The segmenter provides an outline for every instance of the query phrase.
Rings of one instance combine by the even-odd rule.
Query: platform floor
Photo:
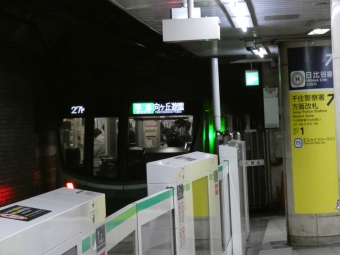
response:
[[[264,217],[257,217],[251,218],[250,223],[250,234],[247,247],[246,255],[340,255],[340,244],[327,246],[303,247],[292,247],[287,245],[286,226],[286,221],[285,216],[268,216]]]

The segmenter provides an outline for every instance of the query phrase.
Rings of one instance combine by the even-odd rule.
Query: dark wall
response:
[[[37,194],[38,188],[38,177],[35,158],[35,140],[33,114],[33,96],[32,88],[34,85],[42,82],[39,58],[28,51],[14,45],[10,45],[0,44],[0,143],[0,206],[15,202]]]
[[[219,69],[220,79],[220,87],[221,103],[225,109],[224,113],[233,115],[234,130],[245,130],[245,125],[244,116],[249,114],[251,122],[251,129],[263,128],[264,119],[263,98],[263,77],[261,77],[262,63],[243,63],[241,64],[221,64]],[[258,69],[260,76],[260,86],[245,86],[245,70]]]
[[[61,7],[56,8],[53,13],[41,3],[34,6],[41,11],[31,11],[24,6],[14,14],[8,13],[4,19],[7,23],[1,23],[7,32],[0,35],[1,42],[8,42],[0,44],[0,202],[0,206],[11,203],[54,189],[58,186],[57,146],[58,108],[63,101],[83,99],[89,101],[95,98],[106,100],[179,100],[208,101],[207,106],[211,105],[212,92],[210,59],[201,59],[172,44],[163,44],[161,35],[140,28],[129,19],[122,18],[121,14],[108,12],[106,17],[114,17],[114,22],[110,19],[106,21],[99,19],[103,14],[102,9],[98,10],[98,16],[92,17],[86,12],[73,8],[64,13]],[[258,115],[261,111],[262,91],[258,88],[246,88],[244,84],[244,70],[249,69],[249,65],[230,65],[220,64],[221,101],[224,112],[242,116],[246,114]],[[140,39],[145,47],[135,44]],[[110,26],[120,20],[118,27]],[[4,13],[12,8],[3,8]],[[133,31],[139,31],[136,37]],[[128,36],[124,32],[129,31]]]
[[[68,55],[64,52],[68,48],[60,48],[58,52],[33,51],[13,44],[0,45],[0,56],[2,60],[0,67],[1,76],[0,83],[0,135],[1,139],[0,154],[0,206],[18,201],[56,188],[58,176],[57,157],[57,138],[58,118],[57,111],[59,103],[69,99],[83,99],[104,98],[104,100],[112,100],[125,98],[133,100],[164,99],[173,98],[179,100],[211,100],[212,89],[211,80],[210,59],[204,60],[196,57],[182,58],[172,58],[145,49],[141,49],[123,45],[119,49],[108,47],[105,37],[99,41],[95,39],[89,40],[75,48],[76,50]],[[259,87],[247,88],[244,84],[244,70],[249,69],[246,65],[235,66],[220,64],[220,85],[222,106],[227,112],[240,116],[247,114],[256,115],[261,113],[262,91]],[[86,49],[91,49],[97,53],[87,54]],[[75,42],[71,40],[69,47]]]

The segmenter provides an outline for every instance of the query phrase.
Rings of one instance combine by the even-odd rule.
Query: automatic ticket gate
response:
[[[187,154],[149,163],[147,165],[147,172],[148,194],[150,195],[165,189],[174,189],[174,201],[175,213],[174,218],[175,232],[176,254],[181,255],[197,254],[216,255],[222,255],[220,200],[219,193],[220,192],[218,178],[218,159],[216,155],[199,152],[195,152]]]
[[[227,255],[238,254],[233,252],[232,229],[232,225],[231,214],[230,198],[231,194],[230,194],[229,171],[229,162],[225,161],[218,166],[218,174],[220,199],[221,203],[220,208],[221,220],[222,244],[222,255]]]
[[[221,174],[222,178],[228,176],[227,180],[228,180],[230,196],[230,208],[231,226],[233,249],[233,254],[244,255],[246,251],[247,241],[250,232],[249,219],[248,193],[247,184],[247,175],[245,163],[245,141],[232,140],[227,143],[219,146],[219,154],[221,165],[224,170]]]
[[[0,208],[0,255],[14,255],[33,254],[38,255],[42,254],[51,255],[100,255],[105,249],[105,194],[81,190],[73,190],[65,188],[61,188],[56,190]]]
[[[249,220],[247,204],[247,197],[245,167],[242,163],[244,150],[244,142],[238,141],[232,141],[220,147],[221,164],[219,166],[217,156],[208,153],[196,152],[147,163],[148,196],[125,207],[105,219],[105,194],[82,190],[61,188],[17,203],[0,208],[0,255],[21,255],[25,254],[46,255],[109,255],[118,254],[135,255],[139,254],[144,255],[230,255],[235,254],[244,255],[249,231]]]

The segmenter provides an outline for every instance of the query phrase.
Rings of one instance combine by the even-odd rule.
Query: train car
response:
[[[215,139],[212,123],[213,119],[211,111],[206,107],[202,101],[138,101],[100,100],[96,99],[85,103],[80,102],[76,103],[72,102],[64,104],[59,115],[59,140],[58,145],[64,184],[71,183],[77,188],[105,193],[107,213],[111,214],[126,205],[147,195],[146,176],[146,166],[148,162],[183,154],[194,151],[202,151],[213,152]]]

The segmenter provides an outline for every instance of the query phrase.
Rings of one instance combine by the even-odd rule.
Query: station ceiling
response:
[[[194,0],[194,7],[200,7],[201,11],[201,17],[207,17],[218,16],[220,20],[221,38],[217,43],[204,41],[184,42],[178,45],[199,56],[204,57],[216,56],[221,57],[229,57],[230,60],[237,60],[245,58],[254,58],[254,53],[245,49],[245,42],[254,41],[256,45],[262,45],[267,51],[269,57],[274,57],[277,53],[277,43],[283,41],[306,40],[310,40],[311,36],[306,35],[315,28],[330,28],[330,1],[322,0],[243,0]],[[170,12],[172,8],[180,8],[186,5],[186,1],[158,0],[130,1],[132,0],[109,0],[131,15],[159,33],[162,34],[161,20],[172,18]],[[243,32],[234,21],[234,14],[228,10],[242,5],[248,7],[250,17],[254,27],[248,27],[247,31]],[[314,35],[314,38],[319,37],[330,38],[330,32],[323,35]]]
[[[162,28],[161,24],[163,19],[171,19],[171,9],[184,7],[187,1],[157,0],[63,0],[6,0],[0,2],[0,40],[4,43],[12,43],[38,51],[42,50],[51,54],[60,54],[62,49],[65,57],[69,57],[81,49],[91,56],[98,52],[92,51],[94,43],[98,45],[96,51],[109,47],[118,49],[124,45],[139,45],[158,55],[182,57],[218,57],[227,62],[240,61],[260,58],[253,53],[245,49],[245,43],[251,41],[265,48],[268,54],[265,58],[276,58],[278,50],[277,44],[283,41],[306,40],[330,38],[330,31],[322,35],[307,36],[313,28],[330,28],[330,6],[329,1],[321,0],[246,0],[253,25],[244,33],[240,28],[236,28],[232,18],[225,7],[231,0],[194,0],[194,7],[200,7],[202,17],[218,16],[220,20],[221,38],[218,42],[206,41],[185,42],[179,43],[162,43]]]

